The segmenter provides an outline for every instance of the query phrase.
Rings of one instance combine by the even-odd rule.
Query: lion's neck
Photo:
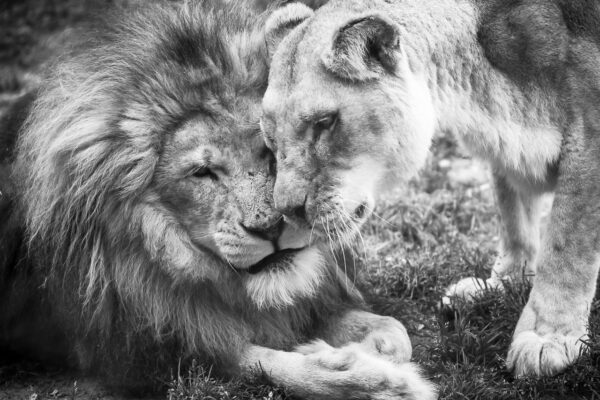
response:
[[[559,156],[561,135],[557,127],[557,105],[546,92],[536,87],[528,87],[526,93],[505,75],[494,68],[485,57],[484,52],[477,40],[479,12],[474,0],[403,0],[401,5],[396,5],[396,18],[403,30],[405,49],[411,69],[422,74],[430,90],[438,130],[453,132],[475,155],[490,161],[493,165],[530,182],[545,182],[548,168]]]

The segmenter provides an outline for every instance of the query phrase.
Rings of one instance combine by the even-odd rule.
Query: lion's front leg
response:
[[[600,175],[600,161],[598,154],[600,133],[586,126],[599,126],[580,121],[578,136],[570,136],[565,139],[560,167],[560,173],[549,225],[537,266],[533,287],[528,301],[517,325],[509,352],[507,364],[518,375],[551,375],[559,372],[577,359],[583,346],[581,339],[585,338],[591,303],[594,297],[599,266],[600,233],[600,186],[598,182]]]
[[[245,374],[265,374],[273,383],[287,388],[294,394],[307,399],[322,400],[370,399],[377,400],[397,399],[432,400],[436,397],[435,391],[429,383],[420,376],[417,368],[409,363],[398,365],[354,348],[334,348],[323,343],[317,352],[309,354],[303,354],[299,352],[286,352],[253,345],[249,347],[242,357],[242,369]]]
[[[502,280],[519,280],[533,276],[535,272],[535,261],[540,245],[540,212],[542,201],[541,195],[536,193],[519,191],[510,183],[505,174],[494,171],[494,184],[497,204],[501,215],[501,239],[497,258],[492,269],[490,278],[485,281],[477,278],[464,278],[447,289],[445,303],[450,303],[452,297],[458,297],[469,299],[474,297],[483,290],[487,288],[497,288],[502,289]]]

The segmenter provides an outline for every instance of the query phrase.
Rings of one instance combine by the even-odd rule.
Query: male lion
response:
[[[504,279],[535,273],[532,292],[514,333],[507,364],[518,375],[549,375],[559,372],[579,358],[600,263],[600,67],[600,3],[595,1],[539,0],[506,1],[498,0],[334,0],[315,12],[299,5],[291,5],[273,14],[267,24],[273,57],[269,85],[264,97],[262,125],[268,146],[276,153],[278,168],[274,192],[275,206],[291,220],[306,221],[324,236],[349,238],[371,213],[376,197],[394,178],[407,179],[423,164],[434,130],[454,131],[474,154],[491,162],[503,224],[501,249],[488,284],[497,285]],[[554,190],[555,196],[544,244],[540,245],[538,206],[542,193]],[[460,282],[449,294],[472,294],[482,282],[472,279]]]
[[[196,359],[214,367],[213,372],[226,376],[265,375],[299,395],[315,399],[432,399],[435,393],[409,361],[411,350],[406,331],[397,320],[368,313],[358,291],[318,243],[310,243],[310,230],[293,228],[272,207],[274,157],[263,141],[257,120],[267,80],[267,60],[262,17],[253,15],[243,3],[190,3],[180,5],[146,6],[105,33],[84,41],[86,49],[58,62],[35,95],[23,99],[2,126],[1,190],[0,339],[2,346],[61,358],[70,355],[79,367],[101,375],[111,384],[134,391],[148,390],[182,363]]]

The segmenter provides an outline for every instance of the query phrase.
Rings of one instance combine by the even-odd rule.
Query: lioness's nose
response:
[[[275,209],[286,216],[296,219],[307,220],[307,212],[306,208],[307,204],[308,183],[305,178],[294,172],[286,172],[280,171],[275,182],[273,197]]]
[[[281,234],[283,228],[284,222],[281,216],[275,220],[270,221],[270,224],[261,223],[255,224],[246,223],[241,222],[240,225],[249,233],[253,235],[272,242],[277,240]]]
[[[306,212],[306,202],[304,201],[303,203],[298,205],[294,204],[288,204],[278,209],[281,213],[289,217],[300,219],[306,221],[307,217]]]
[[[295,193],[291,192],[287,192],[275,197],[274,201],[276,210],[285,215],[294,218],[299,219],[306,221],[307,217],[306,208],[306,203],[307,195],[303,193],[297,192]]]

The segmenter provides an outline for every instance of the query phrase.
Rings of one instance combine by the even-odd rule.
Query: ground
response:
[[[499,219],[494,204],[494,196],[486,168],[479,162],[469,159],[451,137],[440,135],[435,141],[427,167],[408,187],[385,198],[357,241],[356,251],[359,262],[357,281],[369,300],[375,312],[395,317],[406,325],[414,344],[414,361],[422,365],[425,374],[439,387],[440,399],[600,399],[600,299],[594,303],[591,321],[590,351],[575,365],[559,376],[542,379],[514,379],[505,369],[504,362],[511,334],[528,293],[528,285],[509,285],[503,293],[490,291],[474,304],[458,304],[455,311],[440,308],[440,298],[448,285],[465,276],[487,277],[496,253]],[[0,4],[0,112],[20,93],[35,84],[35,72],[46,57],[60,48],[62,29],[85,20],[99,5],[112,1],[71,0],[5,1]],[[0,362],[0,399],[112,399],[118,399],[92,379],[67,371],[48,369],[35,364]],[[259,383],[220,382],[211,378],[209,371],[195,368],[189,371],[180,371],[163,397],[172,400],[211,399],[289,399],[284,390]]]

